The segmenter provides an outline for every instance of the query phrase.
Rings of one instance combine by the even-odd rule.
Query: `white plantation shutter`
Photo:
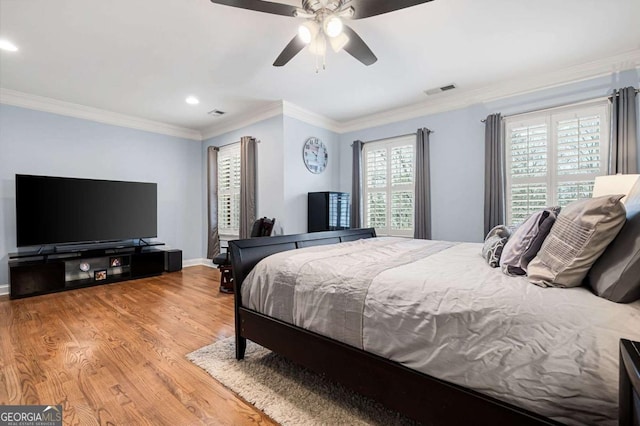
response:
[[[555,117],[555,122],[557,138],[557,184],[556,191],[558,204],[562,207],[575,200],[590,197],[593,191],[595,177],[606,174],[608,161],[608,146],[607,139],[608,131],[603,134],[604,127],[602,121],[606,120],[604,113],[584,111],[583,115],[577,114],[561,114]]]
[[[520,223],[528,216],[535,211],[545,207],[548,201],[547,183],[549,134],[547,123],[542,117],[529,120],[520,121],[511,126],[508,121],[506,127],[507,157],[507,172],[511,177],[511,184],[507,186],[507,195],[509,210],[507,216],[508,223]]]
[[[238,237],[239,233],[240,213],[240,143],[236,143],[220,148],[218,156],[218,222],[219,232],[221,236],[232,237]]]
[[[415,184],[415,137],[402,137],[379,142],[366,143],[363,150],[364,188],[363,192],[365,213],[364,218],[366,227],[374,227],[378,235],[413,236]]]
[[[596,102],[542,112],[527,114],[505,119],[505,129],[507,184],[507,224],[521,224],[530,214],[547,206],[557,205],[564,206],[575,200],[591,197],[595,177],[606,174],[608,161],[608,101]]]
[[[364,155],[365,187],[365,226],[380,229],[387,229],[387,174],[388,164],[387,147],[382,147],[375,149],[369,149],[366,145],[363,151]]]

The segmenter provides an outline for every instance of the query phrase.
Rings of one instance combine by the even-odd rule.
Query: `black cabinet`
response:
[[[11,290],[10,295],[11,298],[23,297],[27,295],[48,293],[65,289],[65,264],[62,262],[51,262],[53,263],[41,262],[27,261],[25,262],[10,262],[10,286]]]
[[[342,192],[329,192],[314,192],[308,193],[308,232],[313,232],[350,229],[350,194]]]
[[[35,253],[16,253],[10,254],[9,266],[10,280],[10,298],[19,298],[83,287],[110,283],[162,274],[164,267],[164,250],[151,247],[137,247],[120,249],[99,249],[41,254]]]

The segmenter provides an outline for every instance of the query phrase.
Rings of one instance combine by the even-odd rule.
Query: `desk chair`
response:
[[[213,259],[213,263],[217,265],[221,275],[220,291],[224,293],[234,293],[233,277],[233,273],[228,248],[225,253],[220,253]],[[276,219],[271,219],[264,217],[255,221],[252,227],[250,238],[266,237],[271,236]]]

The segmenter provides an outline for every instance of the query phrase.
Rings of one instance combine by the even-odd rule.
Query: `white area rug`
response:
[[[235,344],[233,338],[227,338],[188,354],[188,359],[205,370],[213,377],[282,425],[410,425],[415,423],[395,412],[388,410],[378,403],[337,385],[318,375],[292,363],[280,356],[252,342],[248,342],[245,359],[239,362],[235,358]]]

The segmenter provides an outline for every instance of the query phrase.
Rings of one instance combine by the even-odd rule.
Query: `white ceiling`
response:
[[[301,20],[217,5],[205,0],[0,0],[0,38],[8,38],[21,49],[14,53],[0,51],[0,87],[143,118],[191,129],[202,130],[282,99],[339,122],[422,102],[435,102],[424,95],[423,90],[456,82],[461,92],[545,73],[640,49],[640,0],[439,0],[395,12],[350,23],[380,59],[377,63],[367,68],[346,53],[327,53],[327,69],[316,74],[314,57],[304,50],[282,69],[270,65],[293,36]],[[202,103],[193,107],[183,102],[187,95],[197,95]],[[229,113],[220,120],[205,113],[215,108]]]

